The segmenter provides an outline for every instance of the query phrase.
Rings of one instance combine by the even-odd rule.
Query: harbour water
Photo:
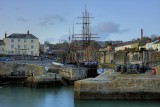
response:
[[[128,100],[74,100],[74,95],[73,86],[67,86],[51,88],[31,88],[20,86],[4,86],[0,88],[0,107],[158,107],[160,106],[160,102],[158,101],[149,101],[151,100],[146,101],[142,101],[132,100],[134,101]]]

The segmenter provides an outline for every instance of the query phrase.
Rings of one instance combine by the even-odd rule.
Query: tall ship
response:
[[[94,39],[100,37],[96,37],[97,34],[93,34],[91,33],[90,24],[91,24],[90,21],[91,18],[95,18],[94,17],[90,17],[89,13],[86,8],[85,11],[83,13],[82,17],[77,17],[80,19],[82,19],[82,23],[78,23],[76,24],[81,24],[82,29],[82,33],[78,34],[74,33],[74,24],[73,27],[73,31],[72,36],[69,36],[69,50],[67,60],[68,60],[68,64],[73,64],[77,66],[78,67],[83,67],[87,68],[87,77],[93,77],[97,76],[98,61],[98,55],[96,55],[96,54],[98,50],[96,43]]]

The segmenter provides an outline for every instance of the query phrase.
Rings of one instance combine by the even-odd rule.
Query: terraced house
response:
[[[7,55],[26,55],[39,56],[39,39],[32,34],[28,33],[30,32],[28,30],[27,34],[15,33],[12,34],[8,36],[5,33],[5,38],[3,39],[5,46],[4,45],[5,51],[4,53]]]

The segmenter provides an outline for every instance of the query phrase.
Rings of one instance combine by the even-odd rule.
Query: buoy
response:
[[[152,68],[152,74],[156,74],[156,69],[154,68]]]

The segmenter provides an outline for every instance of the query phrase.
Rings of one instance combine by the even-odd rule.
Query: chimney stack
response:
[[[5,39],[7,37],[7,33],[5,33]]]
[[[29,29],[27,32],[27,35],[29,35]]]
[[[143,29],[141,29],[141,41],[143,38]]]

